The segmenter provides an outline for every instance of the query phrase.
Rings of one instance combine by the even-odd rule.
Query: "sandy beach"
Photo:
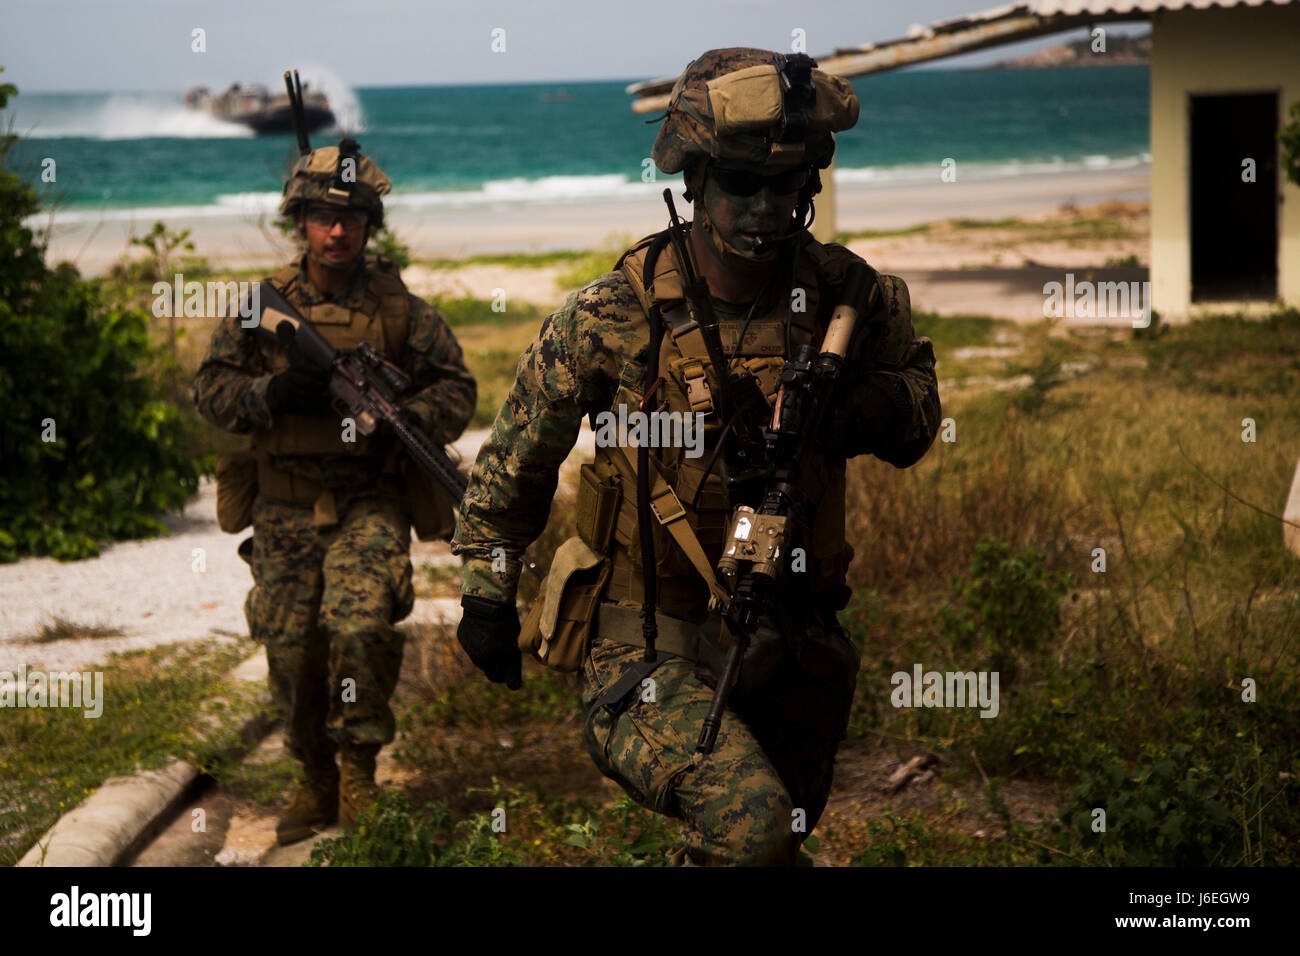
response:
[[[481,202],[406,209],[400,200],[390,204],[388,221],[417,259],[468,257],[477,254],[613,247],[662,228],[666,218],[663,203],[655,189],[650,187],[628,198],[539,202]],[[849,175],[837,181],[837,231],[896,230],[949,219],[1031,218],[1051,214],[1065,204],[1080,206],[1110,200],[1145,202],[1150,191],[1147,166],[1052,173],[1037,173],[944,183],[936,181],[862,182]],[[191,208],[110,210],[98,214],[87,210],[54,215],[48,250],[49,262],[71,261],[85,274],[102,274],[127,251],[130,236],[144,234],[160,218],[173,230],[189,229],[197,252],[215,266],[233,269],[259,268],[280,263],[293,254],[292,245],[278,234],[264,213]],[[962,263],[957,249],[952,264],[927,259],[928,268],[958,268]],[[43,215],[35,225],[43,228],[51,219]]]

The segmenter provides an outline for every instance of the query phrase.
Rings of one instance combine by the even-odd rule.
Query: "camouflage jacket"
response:
[[[415,415],[429,438],[442,445],[458,438],[475,412],[477,385],[464,364],[463,353],[449,327],[433,306],[409,292],[410,320],[408,337],[398,354],[388,356],[412,377],[413,387],[400,403]],[[270,428],[274,422],[265,398],[271,374],[260,344],[251,332],[242,328],[238,316],[222,318],[213,333],[208,352],[196,375],[192,393],[198,411],[210,422],[227,431],[242,434]],[[293,469],[332,486],[367,480],[367,463],[353,459],[294,461]],[[305,255],[299,262],[299,272],[285,295],[299,309],[331,300],[315,286],[307,274]],[[348,291],[332,300],[340,306],[352,308],[360,306],[368,269],[393,269],[387,261],[369,255]]]
[[[609,410],[625,362],[648,360],[649,321],[633,289],[620,271],[603,275],[569,297],[561,309],[549,316],[519,362],[517,378],[478,456],[459,516],[451,550],[465,559],[461,593],[509,603],[514,598],[522,552],[544,529],[557,484],[558,470],[575,443],[583,417]],[[849,367],[861,377],[876,371],[903,383],[907,399],[898,435],[871,437],[872,452],[901,468],[914,463],[930,446],[940,425],[940,408],[931,341],[915,337],[908,308],[897,308],[884,322],[884,336],[855,337]],[[493,570],[493,551],[503,548],[507,568],[503,574]],[[883,364],[863,355],[864,351],[890,352],[893,356]],[[906,288],[900,280],[890,277],[906,304]]]

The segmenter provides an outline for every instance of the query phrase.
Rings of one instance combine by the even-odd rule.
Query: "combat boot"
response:
[[[376,757],[382,746],[377,744],[343,744],[340,748],[341,773],[338,796],[339,825],[346,830],[354,829],[358,816],[376,801],[380,792],[374,780]]]
[[[303,776],[289,806],[277,824],[276,835],[278,844],[287,845],[310,837],[320,828],[336,822],[338,814],[340,772],[331,758],[328,764],[320,764],[304,768]]]

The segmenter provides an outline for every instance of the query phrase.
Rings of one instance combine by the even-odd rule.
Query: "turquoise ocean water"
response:
[[[350,89],[332,79],[322,84],[345,123],[396,184],[391,202],[412,206],[613,198],[648,189],[641,173],[657,128],[631,112],[624,82]],[[928,71],[882,74],[853,81],[862,103],[861,122],[839,138],[839,174],[844,181],[936,177],[939,162],[951,156],[965,175],[1010,176],[1037,170],[1139,165],[1148,160],[1148,70],[1145,66],[977,72]],[[7,77],[21,88],[3,119],[25,136],[8,162],[71,213],[182,206],[187,212],[273,209],[285,167],[296,153],[291,136],[253,137],[242,129],[184,109],[181,90],[173,94],[94,93],[48,94],[22,92],[21,77]],[[55,160],[56,183],[40,183],[42,162]],[[337,142],[337,133],[319,132],[313,145]]]

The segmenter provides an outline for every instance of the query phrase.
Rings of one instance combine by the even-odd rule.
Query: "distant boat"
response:
[[[569,102],[573,100],[573,96],[568,90],[558,90],[560,91],[542,93],[540,97],[541,102]]]
[[[224,92],[214,96],[206,87],[196,87],[186,92],[185,103],[191,109],[207,112],[219,119],[248,126],[258,135],[291,133],[295,130],[288,96],[283,93],[273,96],[261,84],[241,85],[236,83]],[[309,133],[333,125],[335,118],[327,98],[323,93],[309,90],[308,85],[303,83],[303,107]]]

